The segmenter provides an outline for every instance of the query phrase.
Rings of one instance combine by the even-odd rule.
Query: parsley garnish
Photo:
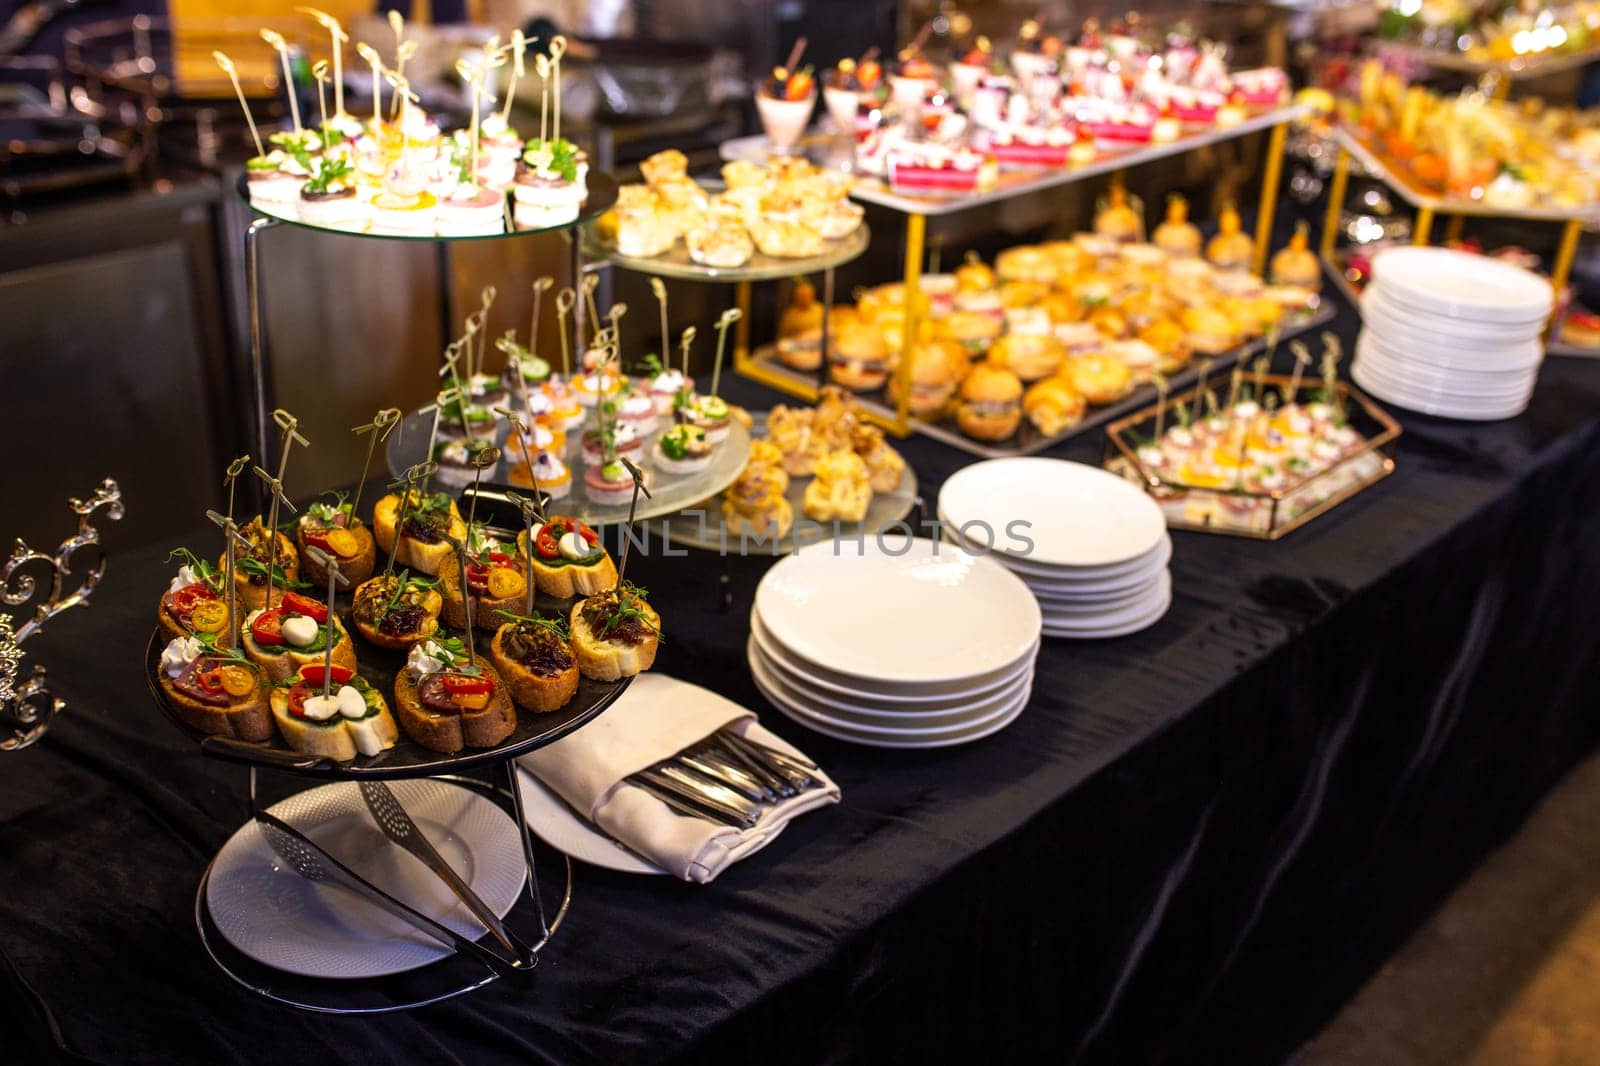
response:
[[[323,157],[315,168],[311,177],[303,186],[304,193],[323,194],[328,192],[331,185],[344,179],[353,172],[354,168],[347,160]]]
[[[187,548],[180,547],[169,553],[168,560],[179,559],[183,565],[187,565],[200,581],[215,592],[221,592],[221,574],[213,564],[199,558]]]
[[[503,609],[495,612],[520,628],[547,631],[554,634],[564,640],[568,638],[568,621],[562,616],[545,617],[540,615],[522,615]]]

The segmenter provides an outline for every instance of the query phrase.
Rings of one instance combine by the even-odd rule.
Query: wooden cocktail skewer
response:
[[[1198,375],[1196,389],[1196,397],[1203,397],[1202,401],[1207,414],[1214,414],[1216,409],[1216,400],[1208,385],[1207,380],[1212,363],[1210,359],[1202,359],[1198,365]]]
[[[567,50],[567,42],[564,36],[556,35],[549,43],[548,50],[551,78],[554,83],[552,106],[552,141],[558,141],[562,138],[560,132],[561,118],[561,60]]]
[[[505,51],[511,59],[512,70],[506,91],[500,116],[502,125],[509,125],[509,114],[513,101],[518,80],[525,74],[525,54],[527,42],[520,28],[512,31],[510,42]]]
[[[785,63],[781,69],[781,74],[779,80],[786,80],[790,73],[792,73],[805,51],[808,43],[804,36],[798,38],[793,46]]]
[[[295,514],[295,509],[283,493],[282,486],[292,446],[297,443],[309,447],[309,441],[297,431],[298,419],[282,408],[273,410],[272,416],[274,421],[283,431],[283,440],[277,474],[274,478],[258,466],[254,471],[270,488],[272,493],[267,531],[267,588],[266,607],[271,608],[273,576],[277,555],[277,516],[280,503]]]
[[[530,483],[537,493],[537,482],[535,478],[533,460],[527,434],[528,428],[521,418],[506,407],[495,408],[496,413],[505,418],[510,426],[517,435],[529,478]]]
[[[399,102],[399,121],[401,126],[402,140],[399,161],[399,169],[403,174],[410,175],[409,160],[409,114],[410,105],[420,98],[411,90],[409,81],[397,72],[386,73],[386,79],[390,81],[395,96]]]
[[[537,333],[540,317],[541,306],[543,294],[554,285],[554,278],[550,276],[542,276],[532,283],[533,304],[530,322],[529,342],[527,350],[530,354],[536,353],[538,345]],[[521,369],[519,365],[519,378]]]
[[[328,576],[327,598],[329,631],[324,653],[323,698],[325,702],[332,696],[331,681],[332,653],[336,642],[334,626],[336,622],[335,601],[338,587],[349,587],[349,580],[340,573],[338,561],[331,554],[315,546],[307,546],[306,551],[308,558],[324,567]]]
[[[630,552],[629,551],[636,511],[637,501],[641,492],[649,499],[652,495],[645,486],[642,471],[629,460],[623,457],[620,461],[632,477],[634,485],[629,513],[624,532],[616,586],[619,594],[619,600]]]
[[[670,349],[668,303],[667,291],[664,282],[658,277],[650,277],[650,286],[652,293],[657,300],[661,326],[661,352],[663,365],[670,368]]]
[[[234,63],[226,54],[220,51],[212,51],[213,58],[228,76],[239,100],[259,157],[265,157],[266,153],[248,103],[242,90]]]
[[[303,131],[297,101],[297,94],[293,78],[286,40],[282,35],[270,29],[264,28],[259,31],[260,37],[278,52],[283,70],[284,82],[289,101],[294,132],[297,139]]]
[[[240,532],[231,514],[225,516],[208,509],[205,517],[223,530],[225,539],[224,571],[227,593],[228,625],[226,633],[228,647],[234,647],[241,620],[238,614],[236,577],[237,569],[237,545],[242,544],[248,552],[252,546]]]
[[[505,497],[521,510],[524,524],[525,557],[524,561],[526,572],[530,579],[525,582],[525,617],[534,618],[535,585],[530,576],[534,573],[533,562],[533,542],[532,527],[535,516],[543,523],[544,517],[533,500],[514,492],[507,492]],[[535,487],[535,497],[539,493]]]
[[[559,291],[556,300],[558,327],[558,333],[561,342],[563,378],[570,380],[571,375],[568,337],[564,319],[573,309],[577,301],[577,293],[569,287]]]
[[[1169,386],[1166,376],[1155,370],[1152,374],[1152,380],[1158,394],[1158,403],[1156,411],[1155,442],[1158,446],[1164,435],[1164,422],[1167,404]]]
[[[389,487],[398,491],[400,495],[400,502],[396,516],[396,533],[385,570],[385,576],[392,576],[395,564],[404,535],[404,527],[415,488],[416,472],[422,464],[416,464],[406,470],[400,478],[389,483]]]
[[[535,70],[541,80],[541,100],[539,145],[543,150],[548,143],[548,115],[550,64],[547,56],[541,53],[535,56]]]
[[[425,464],[434,466],[436,471],[437,464],[432,462],[437,444],[437,436],[442,413],[442,408],[445,402],[445,393],[442,392],[431,407],[433,415]],[[428,490],[428,480],[423,480],[423,492]],[[423,407],[423,412],[429,411],[430,407]],[[431,478],[431,470],[426,477]]]
[[[456,72],[468,86],[468,92],[471,98],[470,166],[471,184],[476,187],[480,149],[480,101],[486,98],[492,103],[494,99],[485,86],[485,71],[481,68],[475,67],[464,58],[456,63]]]
[[[1230,376],[1230,388],[1226,405],[1231,419],[1233,412],[1239,401],[1242,388],[1243,370],[1242,366],[1235,364]]]
[[[480,295],[480,308],[478,324],[478,355],[474,372],[481,374],[486,364],[489,332],[488,319],[497,296],[497,288],[492,283],[485,286]]]
[[[349,39],[336,18],[315,8],[305,7],[295,7],[296,11],[310,16],[329,31],[333,61],[333,78],[335,89],[335,118],[344,117],[342,67],[342,47]]]
[[[692,344],[697,335],[697,328],[691,324],[682,331],[680,342],[682,370],[686,383],[689,375],[689,355]]]
[[[1270,361],[1270,356],[1261,356],[1252,364],[1253,392],[1252,397],[1258,405],[1262,402],[1264,395],[1264,377]]]
[[[376,444],[381,440],[386,440],[393,427],[399,423],[402,416],[398,408],[386,408],[378,411],[373,420],[352,430],[358,435],[369,434],[369,442],[361,476],[351,506],[350,516],[352,521],[359,521],[359,506]]]
[[[606,319],[609,324],[609,342],[614,350],[614,357],[617,373],[621,373],[620,346],[620,321],[628,309],[627,304],[623,302],[616,302],[611,305],[606,314]]]
[[[443,354],[444,364],[437,375],[442,378],[448,376],[453,390],[460,395],[465,393],[458,370],[458,363],[472,328],[471,318],[468,319],[468,334],[451,342],[446,347]],[[439,395],[442,399],[443,390]]]
[[[742,318],[742,311],[738,308],[729,308],[722,313],[717,322],[718,338],[716,360],[714,364],[711,394],[712,398],[719,396],[720,371],[723,360],[727,331],[731,326]]]
[[[414,52],[415,48],[408,50],[407,45],[415,46],[416,42],[407,42],[404,37],[404,18],[397,10],[389,10],[387,14],[387,20],[395,40],[395,65],[393,73],[396,78],[403,77],[404,65]],[[391,102],[391,116],[393,116],[400,102],[396,99]]]
[[[690,325],[685,328],[680,339],[683,380],[674,399],[674,414],[681,422],[684,410],[692,397],[692,390],[689,383],[689,355],[692,344],[697,334],[696,326]]]
[[[234,517],[235,493],[237,479],[249,466],[251,457],[247,454],[232,461],[226,469],[225,476],[225,484],[228,494],[227,518],[231,521]]]
[[[1287,398],[1290,403],[1298,402],[1304,368],[1312,363],[1312,358],[1305,344],[1298,340],[1290,342],[1289,347],[1295,361]]]
[[[372,125],[375,133],[382,122],[382,73],[383,69],[381,58],[375,49],[365,42],[357,42],[355,46],[357,54],[371,67],[371,83],[373,102]]]
[[[474,469],[473,496],[470,503],[465,539],[460,543],[451,543],[455,548],[460,574],[461,588],[466,598],[465,621],[466,644],[469,664],[475,664],[474,626],[476,611],[469,591],[467,558],[470,553],[475,525],[475,512],[483,470],[499,463],[500,449],[491,446],[468,457]],[[532,573],[531,568],[528,576],[531,581]]]
[[[328,124],[326,105],[325,87],[328,77],[328,64],[326,60],[318,60],[313,64],[312,73],[317,85],[319,109],[319,136],[322,136],[325,146],[327,142],[326,132]]]
[[[588,344],[592,347],[595,343],[595,336],[600,327],[600,321],[595,294],[600,280],[597,274],[586,274],[582,280],[581,288],[588,314],[587,321],[590,336]],[[577,327],[575,324],[575,345],[581,351],[584,346],[578,335]]]

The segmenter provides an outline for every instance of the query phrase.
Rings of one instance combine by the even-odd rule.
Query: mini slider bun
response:
[[[478,654],[473,660],[478,672],[477,677],[488,681],[492,687],[481,707],[464,708],[458,711],[442,711],[431,708],[423,702],[421,687],[438,674],[415,676],[409,668],[400,671],[395,680],[396,713],[402,729],[415,742],[431,751],[452,754],[466,747],[484,748],[499,744],[516,729],[516,713],[508,689],[490,661]]]
[[[967,368],[965,351],[955,341],[935,340],[917,345],[913,350],[908,371],[909,381],[908,412],[919,417],[937,417],[948,407]],[[898,405],[901,391],[901,376],[897,374],[888,379],[886,394],[891,403]]]
[[[830,357],[829,377],[831,382],[856,391],[866,391],[882,387],[890,370],[890,353],[881,331],[872,324],[855,318],[838,327]]]
[[[271,713],[285,742],[296,751],[340,762],[352,760],[358,755],[374,756],[396,744],[399,733],[394,719],[381,693],[352,669],[335,666],[326,704],[323,700],[323,665],[303,665],[295,675],[271,691]]]
[[[1023,411],[1033,425],[1044,435],[1053,436],[1078,422],[1083,416],[1086,405],[1085,399],[1066,378],[1059,376],[1044,378],[1027,389],[1023,401]]]
[[[531,619],[518,616],[506,621],[494,634],[489,650],[490,658],[509,689],[511,697],[518,706],[535,713],[553,712],[564,706],[576,693],[580,677],[575,654],[561,627],[559,619]]]
[[[989,359],[994,365],[1008,369],[1024,382],[1036,381],[1057,372],[1067,353],[1062,341],[1049,334],[1008,333],[994,342],[989,351]]]
[[[956,417],[961,430],[975,439],[990,441],[1004,440],[1016,432],[1022,417],[1020,402],[1023,394],[1023,384],[1014,372],[986,363],[981,363],[974,367],[962,383]]]

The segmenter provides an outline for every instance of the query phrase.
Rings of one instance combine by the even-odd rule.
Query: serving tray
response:
[[[622,694],[631,682],[631,677],[608,683],[581,678],[577,692],[563,709],[539,715],[519,708],[516,729],[503,743],[490,748],[467,748],[455,754],[440,754],[415,743],[402,729],[395,746],[375,756],[361,756],[344,763],[295,752],[278,735],[268,742],[250,742],[207,735],[184,724],[159,683],[160,655],[167,642],[157,628],[147,644],[144,668],[148,688],[157,706],[174,726],[195,741],[204,754],[240,763],[327,779],[387,779],[433,776],[506,760],[555,742],[596,717]],[[380,690],[394,713],[394,680],[405,664],[407,653],[373,646],[358,635],[350,616],[350,596],[342,595],[335,611],[356,645],[360,675]],[[543,613],[568,615],[576,599],[556,600],[539,597],[535,606]],[[484,655],[492,630],[474,630],[479,653]],[[440,637],[464,636],[463,632],[440,625]]]

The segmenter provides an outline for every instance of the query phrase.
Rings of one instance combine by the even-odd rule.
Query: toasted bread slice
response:
[[[617,580],[617,571],[609,552],[603,550],[600,559],[588,565],[563,560],[552,565],[540,559],[536,553],[531,554],[533,573],[536,589],[547,596],[558,599],[587,596],[614,586]],[[525,532],[518,534],[517,550],[520,557],[530,558]]]
[[[295,675],[301,666],[321,664],[325,660],[324,650],[307,652],[284,645],[273,649],[266,649],[257,643],[247,624],[242,631],[242,643],[246,655],[261,667],[270,681],[278,682]],[[337,614],[330,614],[330,622],[334,627],[336,638],[332,653],[332,664],[356,671],[358,665],[353,644]]]
[[[345,530],[357,539],[359,546],[358,554],[348,558],[338,557],[340,573],[349,583],[351,588],[373,576],[376,563],[376,544],[371,530],[364,524],[357,524]],[[304,526],[296,525],[296,540],[300,555],[302,577],[325,594],[328,578],[326,570],[308,552]]]
[[[573,606],[570,616],[571,641],[580,671],[584,677],[599,681],[615,681],[626,676],[632,676],[649,669],[653,663],[659,643],[659,616],[648,604],[644,605],[649,621],[656,631],[635,645],[601,638],[593,632],[582,616],[583,600]]]
[[[499,623],[497,612],[503,610],[515,613],[525,606],[525,588],[505,597],[465,594],[461,584],[461,569],[453,548],[442,564],[438,576],[438,591],[442,599],[441,616],[447,624],[459,629],[466,627],[468,611],[472,612],[473,624],[486,629]]]
[[[184,623],[169,610],[164,597],[158,604],[158,626],[164,640],[168,640],[195,635],[195,631]],[[220,643],[227,644],[227,636],[230,629],[225,623],[225,629],[217,634]]]
[[[395,685],[395,711],[402,729],[414,742],[432,751],[453,755],[465,747],[491,747],[503,741],[515,730],[517,717],[508,688],[488,659],[479,654],[474,661],[487,678],[495,682],[494,694],[485,708],[458,714],[437,714],[422,704],[416,680],[404,669],[397,675]]]
[[[251,576],[240,567],[235,569],[235,584],[241,611],[253,610],[263,606],[267,597],[268,586],[264,578],[258,584],[252,581]],[[292,584],[298,580],[300,571],[299,558],[294,542],[281,532],[275,533],[276,565],[280,566],[288,582]],[[226,555],[220,556],[217,565],[219,571],[225,571]],[[274,601],[283,590],[280,586],[274,594]],[[258,518],[251,524],[258,527],[261,520]],[[250,525],[243,529],[249,536]]]
[[[176,688],[163,670],[159,679],[163,693],[182,721],[191,728],[207,734],[254,742],[270,741],[274,734],[273,721],[268,699],[268,688],[265,680],[260,680],[254,691],[248,695],[234,698],[225,706],[214,706],[197,700]]]
[[[568,667],[552,675],[536,673],[510,655],[504,642],[505,633],[516,623],[507,623],[497,630],[490,644],[489,655],[510,691],[511,697],[518,706],[535,713],[546,713],[558,710],[569,702],[576,693],[580,676],[575,655],[571,655]]]
[[[399,733],[395,720],[381,694],[369,685],[367,689],[377,696],[377,711],[361,719],[349,719],[340,715],[321,721],[297,717],[289,713],[289,690],[281,687],[272,689],[270,700],[272,717],[285,741],[295,751],[341,762],[348,761],[359,755],[375,755],[393,746],[398,739]]]
[[[369,642],[381,647],[397,650],[405,650],[433,637],[439,629],[438,616],[442,607],[442,599],[436,589],[429,589],[423,595],[421,605],[425,614],[419,629],[413,633],[402,635],[393,635],[382,632],[377,626],[369,624],[356,612],[351,613],[358,632]],[[363,587],[375,581],[387,581],[387,575],[380,575],[363,583]],[[359,604],[362,598],[362,586],[355,589],[355,602]]]
[[[397,563],[430,576],[437,576],[446,555],[452,551],[449,542],[442,540],[435,544],[427,544],[408,537],[399,537],[397,529],[400,499],[395,493],[379,499],[374,509],[373,530],[377,544],[390,554],[394,555]],[[459,541],[466,537],[466,526],[452,502],[450,509],[448,536]]]

